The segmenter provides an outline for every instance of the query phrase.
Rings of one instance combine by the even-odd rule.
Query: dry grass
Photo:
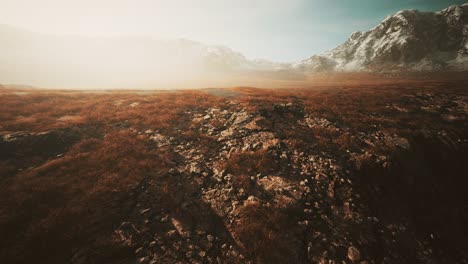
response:
[[[259,151],[240,152],[231,154],[230,160],[225,161],[223,168],[226,172],[231,173],[237,175],[255,175],[259,173],[266,174],[274,170],[275,166],[274,158],[265,150],[257,150]]]
[[[85,124],[95,124],[110,125],[120,122],[128,121],[130,125],[138,127],[149,127],[157,129],[165,129],[173,127],[185,111],[209,107],[219,103],[220,99],[201,92],[192,91],[151,93],[142,95],[127,92],[105,93],[56,92],[38,93],[30,93],[25,95],[3,92],[0,98],[0,130],[7,131],[45,131],[53,129],[62,128]]]
[[[128,92],[90,93],[55,91],[28,92],[24,95],[5,89],[0,91],[0,131],[7,133],[20,131],[37,132],[80,128],[80,138],[75,142],[66,142],[62,157],[30,154],[21,156],[21,162],[15,162],[17,152],[7,152],[13,156],[0,156],[0,231],[2,238],[0,245],[0,259],[10,263],[31,262],[38,258],[50,263],[59,263],[72,257],[74,248],[108,245],[112,248],[117,248],[109,238],[116,225],[122,221],[129,206],[125,204],[133,187],[137,186],[150,177],[165,175],[178,161],[179,157],[167,149],[160,148],[149,142],[147,137],[131,131],[157,130],[180,141],[191,142],[202,155],[211,156],[221,144],[215,139],[199,131],[193,124],[189,112],[205,113],[208,108],[231,109],[227,100],[196,91],[150,93],[142,94]],[[445,111],[447,105],[441,105],[438,112],[425,111],[419,108],[422,99],[418,94],[435,94],[447,104],[453,103],[452,97],[466,94],[467,81],[426,82],[417,79],[410,84],[401,82],[366,86],[347,85],[324,89],[268,89],[238,88],[239,96],[231,99],[237,106],[262,115],[265,119],[263,128],[273,133],[285,143],[290,150],[325,152],[341,155],[348,150],[365,152],[369,147],[358,140],[356,135],[382,131],[407,138],[421,130],[464,132],[466,119],[444,119],[443,115],[454,114]],[[301,242],[292,238],[300,237],[292,227],[297,223],[296,212],[252,202],[243,209],[233,231],[244,246],[247,255],[261,263],[283,263],[300,261]],[[256,188],[250,177],[259,173],[267,175],[280,171],[277,154],[272,149],[233,153],[221,167],[233,176],[233,185],[250,193]],[[325,127],[304,128],[297,125],[304,117],[297,113],[277,113],[274,106],[288,103],[301,106],[308,117],[325,119],[350,133],[338,133],[334,129]],[[193,186],[179,186],[180,181],[165,177],[158,191],[165,197],[175,213],[186,198],[180,190],[192,190]],[[372,149],[374,153],[391,153],[391,148]],[[363,158],[355,163],[364,167],[370,162]],[[209,123],[217,128],[223,125],[214,118]],[[298,256],[287,260],[286,256]]]
[[[3,239],[4,243],[14,243],[18,248],[13,249],[3,244],[1,254],[3,259],[17,259],[19,255],[24,254],[19,259],[27,260],[31,256],[41,256],[49,261],[54,262],[50,257],[58,258],[71,255],[70,250],[91,237],[99,238],[103,234],[110,233],[111,223],[116,223],[121,216],[122,212],[119,208],[119,202],[126,197],[129,190],[150,175],[165,173],[168,169],[165,153],[149,148],[146,141],[138,139],[128,132],[116,131],[107,134],[104,139],[86,139],[73,146],[64,157],[47,162],[38,168],[21,173],[2,186],[2,200],[6,203],[0,210]],[[49,255],[54,251],[59,252],[55,255]],[[21,237],[21,242],[15,241]]]
[[[244,246],[248,254],[258,263],[296,263],[304,261],[303,256],[300,252],[302,251],[300,241],[296,240],[295,233],[299,232],[295,224],[297,212],[294,212],[294,209],[287,210],[273,207],[267,208],[256,202],[251,202],[243,207],[240,217],[241,220],[237,224],[234,231]]]
[[[0,258],[8,263],[20,263],[39,258],[48,263],[58,263],[73,256],[73,248],[97,246],[114,249],[119,247],[110,239],[116,225],[126,217],[126,207],[121,204],[128,199],[129,191],[149,177],[166,174],[174,163],[174,155],[149,143],[147,137],[139,136],[127,128],[132,127],[137,130],[156,129],[178,134],[173,128],[178,127],[184,129],[190,125],[185,119],[186,112],[213,106],[219,103],[219,99],[199,92],[187,91],[180,92],[155,93],[148,95],[140,95],[133,93],[119,93],[99,94],[72,92],[63,92],[31,93],[21,95],[6,93],[0,97],[0,130],[12,132],[22,131],[33,132],[81,128],[81,137],[76,144],[69,142],[50,142],[50,144],[69,144],[61,158],[46,156],[21,156],[20,158],[36,166],[22,170],[24,163],[15,161],[16,156],[3,155],[0,165],[0,231],[3,237],[0,246]],[[103,250],[100,255],[114,254]],[[34,158],[36,162],[29,162]]]
[[[416,80],[389,83],[385,82],[380,85],[354,85],[344,82],[343,86],[325,86],[312,89],[269,89],[237,88],[244,94],[237,101],[251,111],[272,112],[272,107],[277,104],[295,103],[299,102],[303,104],[305,113],[313,118],[323,118],[332,123],[346,129],[351,135],[361,133],[369,133],[380,131],[405,137],[409,137],[417,131],[425,130],[438,131],[451,131],[455,133],[463,127],[464,118],[458,112],[458,118],[447,118],[443,116],[452,114],[447,109],[454,104],[457,96],[466,96],[468,83],[466,80],[459,80],[460,76],[454,80],[444,79],[437,81],[425,81],[422,76]],[[319,148],[350,149],[360,149],[364,146],[357,144],[353,136],[344,135],[326,127],[319,127],[304,131],[272,126],[273,130],[286,139],[294,141],[297,146],[305,144],[316,144]],[[434,105],[434,109],[429,111],[419,108],[423,105]],[[289,125],[289,120],[294,120],[298,118],[286,117],[281,122]],[[437,99],[430,99],[433,95]]]

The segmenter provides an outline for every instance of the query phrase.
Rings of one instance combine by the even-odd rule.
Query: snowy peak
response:
[[[205,46],[203,53],[203,60],[206,66],[213,70],[219,71],[238,70],[248,68],[250,63],[245,56],[238,52],[236,52],[229,48],[224,46]]]
[[[386,18],[379,25],[367,32],[354,32],[345,43],[323,54],[310,57],[297,65],[299,69],[310,71],[350,71],[373,70],[401,69],[422,70],[451,69],[465,69],[468,65],[467,61],[468,51],[467,41],[468,37],[468,4],[453,6],[438,12],[421,12],[417,10],[404,10]]]
[[[419,70],[430,71],[442,69],[453,70],[468,70],[468,4],[452,6],[438,12],[422,12],[415,10],[404,10],[386,18],[378,25],[369,31],[352,33],[346,42],[323,54],[315,55],[296,63],[277,63],[265,60],[252,60],[227,47],[210,45],[184,39],[156,39],[144,37],[101,37],[59,36],[36,33],[0,24],[0,42],[2,46],[0,53],[0,81],[6,83],[26,83],[40,87],[108,88],[109,87],[185,87],[218,86],[255,85],[280,81],[304,81],[309,73],[340,71],[368,71]]]

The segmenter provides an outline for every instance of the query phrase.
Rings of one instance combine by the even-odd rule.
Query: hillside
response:
[[[310,89],[210,89],[191,91],[63,91],[12,88],[0,91],[0,255],[1,263],[226,263],[463,263],[468,260],[466,237],[468,216],[466,184],[468,145],[466,74],[455,80],[451,77],[428,80],[396,80],[392,83],[357,85],[347,76],[341,85]]]
[[[396,69],[407,70],[423,70],[427,71],[438,70],[452,70],[467,69],[468,65],[468,3],[460,6],[452,6],[439,12],[422,12],[415,10],[405,10],[388,17],[381,23],[370,31],[353,33],[345,43],[323,54],[313,56],[297,64],[296,67],[302,70],[310,72],[335,71],[392,70]]]

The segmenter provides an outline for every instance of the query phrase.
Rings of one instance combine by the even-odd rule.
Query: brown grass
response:
[[[43,156],[35,158],[39,166],[19,171],[23,163],[15,162],[15,156],[7,156],[0,164],[0,231],[3,237],[0,243],[0,258],[8,263],[20,263],[40,258],[42,262],[60,263],[71,257],[74,249],[85,246],[105,248],[111,244],[111,248],[119,248],[111,239],[115,225],[124,220],[128,209],[121,202],[128,199],[129,191],[149,177],[165,174],[173,166],[175,157],[171,153],[149,144],[147,137],[137,135],[126,128],[131,126],[139,130],[154,129],[165,130],[167,135],[179,133],[171,128],[178,127],[185,131],[189,124],[186,120],[185,112],[217,105],[219,99],[197,91],[178,92],[156,93],[148,95],[141,95],[130,93],[94,94],[90,93],[68,92],[31,93],[22,95],[5,93],[0,98],[0,131],[14,132],[18,131],[39,132],[60,129],[83,127],[81,131],[82,138],[59,158]],[[87,132],[89,127],[98,127],[98,132]],[[103,250],[100,255],[114,254]],[[34,157],[20,157],[30,161]],[[139,105],[129,106],[137,101]]]
[[[41,256],[46,259],[50,257],[59,258],[71,255],[69,250],[90,237],[98,237],[104,233],[110,232],[109,225],[106,221],[114,222],[120,218],[122,213],[118,208],[118,202],[126,196],[131,187],[136,185],[149,175],[165,173],[168,168],[165,155],[157,150],[150,149],[146,141],[138,139],[128,132],[116,131],[107,134],[104,139],[87,139],[73,146],[63,158],[53,160],[33,170],[21,173],[2,189],[2,200],[7,202],[0,212],[2,233],[4,237],[3,242],[14,243],[19,247],[14,250],[2,251],[2,258],[9,259],[15,259],[15,254],[23,254],[24,260],[32,255],[36,257]],[[13,242],[20,237],[22,242]],[[50,255],[54,251],[59,253]],[[53,262],[57,260],[48,259]],[[8,197],[3,196],[8,193]],[[6,248],[6,244],[1,247]]]
[[[227,160],[223,166],[227,173],[231,173],[237,175],[255,175],[259,173],[266,174],[274,170],[274,159],[268,151],[261,149],[263,150],[244,152],[239,152],[231,154],[231,157]]]
[[[116,225],[124,219],[130,206],[125,204],[132,189],[151,177],[165,175],[180,159],[168,149],[161,149],[150,143],[146,136],[131,132],[130,127],[142,132],[148,129],[157,130],[168,136],[196,145],[200,153],[210,157],[220,145],[215,139],[200,132],[192,123],[189,111],[203,112],[209,108],[230,108],[226,100],[197,91],[167,92],[139,94],[126,91],[103,93],[90,93],[55,91],[29,92],[21,95],[6,89],[0,91],[0,131],[6,133],[23,131],[32,132],[81,128],[81,136],[76,143],[67,143],[63,157],[27,155],[19,162],[15,161],[17,152],[10,152],[0,160],[0,258],[7,263],[33,262],[38,259],[50,263],[63,263],[70,259],[75,248],[109,245],[116,247],[109,238]],[[238,88],[239,96],[229,100],[266,117],[265,129],[280,137],[290,150],[325,152],[343,156],[346,150],[363,152],[370,149],[377,154],[392,152],[390,148],[379,148],[363,145],[355,135],[380,131],[407,137],[424,130],[464,133],[466,119],[445,120],[443,116],[446,105],[442,105],[439,112],[421,111],[418,94],[434,94],[452,103],[452,98],[459,95],[466,96],[467,81],[426,82],[422,80],[414,80],[408,83],[400,82],[375,85],[348,85],[310,89],[268,89]],[[292,227],[297,223],[296,212],[252,202],[243,209],[234,231],[244,245],[248,255],[262,263],[287,263],[300,262],[301,243]],[[234,153],[221,167],[233,175],[233,184],[248,191],[255,188],[250,177],[259,173],[266,175],[279,172],[280,168],[273,150],[257,150],[259,151]],[[338,132],[328,128],[299,128],[297,121],[303,118],[293,115],[276,115],[273,106],[286,103],[301,104],[307,116],[327,119],[349,133]],[[166,197],[177,212],[185,196],[177,192],[179,183],[166,176],[157,191]],[[369,162],[365,156],[359,156],[355,164],[365,166]],[[23,161],[35,161],[30,168],[24,168]],[[211,125],[218,127],[222,123],[212,118]],[[112,255],[116,252],[101,252]],[[294,255],[298,259],[287,259]]]
[[[296,219],[294,209],[288,211],[284,209],[272,207],[268,208],[263,206],[257,202],[249,202],[241,211],[240,220],[237,224],[234,231],[244,246],[248,254],[258,263],[297,263],[303,261],[301,251],[300,241],[293,235],[298,232],[295,222]]]
[[[13,93],[3,93],[0,98],[0,129],[6,131],[43,131],[85,124],[96,124],[109,125],[124,121],[128,121],[130,125],[143,128],[148,127],[159,129],[171,128],[186,111],[198,109],[216,105],[221,100],[201,92],[191,91],[183,92],[165,92],[140,95],[134,93],[122,92],[100,94],[73,92],[62,92],[32,93],[24,95],[17,95]],[[139,104],[132,107],[133,102]]]

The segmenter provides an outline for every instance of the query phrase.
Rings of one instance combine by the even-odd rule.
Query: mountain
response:
[[[40,34],[0,24],[0,83],[26,83],[37,87],[104,88],[182,88],[228,86],[265,86],[272,87],[297,84],[302,85],[308,81],[308,75],[323,72],[418,70],[423,71],[468,69],[468,4],[458,6],[452,6],[439,12],[422,12],[415,10],[401,11],[387,18],[377,26],[369,31],[353,33],[345,43],[329,51],[295,63],[277,63],[265,60],[250,60],[240,53],[224,46],[209,45],[185,39],[158,39],[143,37],[101,37],[59,36]]]
[[[387,18],[377,26],[370,31],[353,33],[345,43],[323,54],[313,56],[294,65],[295,68],[308,72],[343,71],[390,70],[396,69],[417,70],[462,69],[468,69],[468,3],[460,6],[451,6],[439,12],[422,12],[415,10],[401,11]]]
[[[269,79],[279,66],[275,63],[270,62],[249,60],[241,54],[223,46],[208,45],[190,40],[180,39],[158,39],[142,37],[106,37],[58,36],[35,33],[0,24],[0,82],[5,83],[26,83],[41,87],[105,88],[115,87],[128,88],[137,87],[141,88],[150,87],[186,87],[240,85],[247,79]]]

